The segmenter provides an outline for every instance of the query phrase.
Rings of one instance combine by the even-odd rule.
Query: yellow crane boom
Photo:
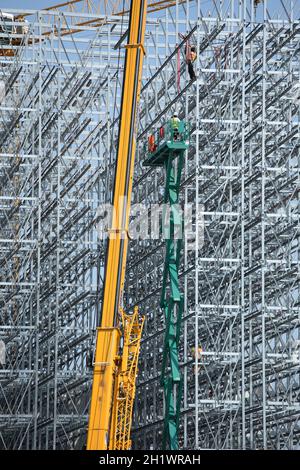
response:
[[[128,43],[126,47],[124,75],[116,167],[114,184],[112,225],[109,231],[102,311],[101,326],[97,332],[94,373],[88,430],[87,450],[126,449],[130,448],[130,433],[132,409],[135,390],[135,380],[142,325],[138,318],[137,309],[131,318],[122,312],[121,305],[121,297],[124,283],[127,253],[129,216],[133,174],[135,149],[135,135],[137,105],[139,100],[141,85],[147,6],[147,0],[132,0],[130,12]],[[124,339],[124,346],[120,356],[120,339],[122,335]],[[127,404],[125,416],[123,404]]]

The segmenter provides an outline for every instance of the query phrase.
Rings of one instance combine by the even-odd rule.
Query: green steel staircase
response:
[[[160,304],[165,316],[165,332],[161,376],[161,384],[164,388],[165,410],[162,447],[174,450],[178,449],[178,435],[182,382],[179,365],[178,346],[180,338],[184,298],[180,288],[179,278],[178,274],[183,240],[183,221],[179,204],[179,198],[181,175],[184,163],[185,150],[189,147],[189,126],[184,122],[179,122],[178,131],[174,131],[170,122],[166,127],[165,132],[158,131],[152,152],[148,150],[143,166],[164,166],[166,175],[164,199],[163,223],[164,237],[166,244],[165,259]],[[169,210],[165,209],[167,204]]]

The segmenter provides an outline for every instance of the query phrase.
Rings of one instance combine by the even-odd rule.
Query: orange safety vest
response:
[[[148,149],[150,152],[154,152],[155,148],[155,138],[153,134],[151,134],[148,138]]]
[[[185,48],[186,62],[188,63],[189,61],[194,62],[196,60],[197,56],[196,52],[192,51],[191,52],[191,47],[192,47],[188,42]]]

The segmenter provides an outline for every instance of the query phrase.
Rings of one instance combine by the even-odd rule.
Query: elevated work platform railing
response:
[[[184,151],[188,148],[189,144],[190,127],[188,123],[179,121],[176,127],[170,122],[155,131],[154,133],[149,136],[145,149],[146,159],[143,164],[145,166],[160,166],[164,165],[170,153],[174,156],[177,156],[180,152]]]

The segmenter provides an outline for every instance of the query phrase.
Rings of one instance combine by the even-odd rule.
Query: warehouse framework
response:
[[[179,274],[184,300],[179,352],[183,386],[179,423],[179,447],[186,448],[295,448],[299,443],[299,116],[298,92],[300,40],[299,7],[285,0],[277,17],[265,2],[256,8],[245,1],[207,2],[193,1],[158,14],[147,23],[144,81],[139,112],[138,148],[133,201],[148,205],[163,201],[164,171],[143,166],[146,136],[168,119],[175,108],[191,127],[191,145],[185,160],[180,189],[181,203],[194,203],[202,208],[193,221],[197,251],[185,246]],[[0,170],[1,183],[0,206],[1,277],[0,282],[1,321],[0,338],[6,344],[6,362],[0,370],[0,440],[2,448],[81,448],[85,443],[92,374],[91,364],[104,261],[104,243],[96,236],[97,208],[109,200],[113,176],[113,164],[122,71],[122,55],[114,48],[127,28],[128,18],[111,17],[100,26],[85,26],[79,35],[65,36],[65,28],[72,25],[73,13],[33,12],[23,47],[15,58],[1,58],[0,80],[5,83],[5,99],[1,99]],[[161,448],[164,414],[161,376],[165,322],[159,303],[163,278],[164,242],[160,240],[131,241],[124,303],[131,309],[136,302],[146,317],[140,359],[133,437],[135,448]],[[187,39],[197,47],[196,82],[190,82],[186,70],[184,51]],[[53,31],[45,41],[45,31]]]

